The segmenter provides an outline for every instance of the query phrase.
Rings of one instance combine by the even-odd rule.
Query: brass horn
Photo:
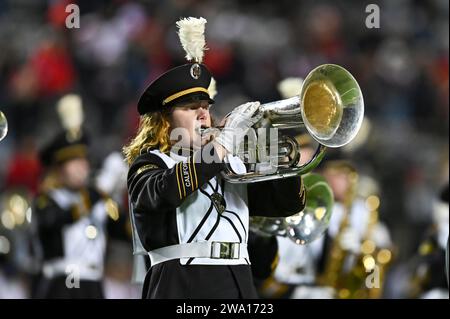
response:
[[[346,145],[355,137],[361,126],[364,115],[364,108],[363,95],[357,82],[347,70],[340,66],[332,64],[325,64],[319,66],[310,72],[305,79],[298,96],[261,105],[258,110],[261,119],[254,125],[248,134],[248,140],[240,145],[236,155],[244,162],[247,169],[247,173],[239,174],[234,172],[231,165],[227,165],[227,169],[223,174],[225,179],[232,183],[250,183],[306,174],[316,167],[323,158],[327,147],[336,148]],[[295,138],[284,134],[279,134],[280,130],[305,127],[308,132],[319,144],[314,155],[311,160],[298,167],[300,156],[300,147]]]

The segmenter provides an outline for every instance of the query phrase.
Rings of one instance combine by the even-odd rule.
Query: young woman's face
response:
[[[86,186],[87,186],[90,169],[89,162],[84,158],[75,158],[68,161],[62,164],[60,168],[60,172],[61,182],[67,187],[74,190],[78,190]]]
[[[329,184],[333,191],[336,200],[341,202],[345,200],[346,193],[348,192],[350,184],[349,175],[345,171],[333,169],[329,168],[331,169],[326,169],[323,173],[323,175]]]
[[[197,102],[187,103],[182,105],[176,106],[171,113],[170,122],[172,130],[171,139],[179,141],[179,132],[181,132],[183,136],[182,140],[180,142],[182,147],[199,146],[207,142],[201,140],[199,129],[205,127],[211,127],[211,119],[209,111],[209,105],[208,101],[199,101]]]

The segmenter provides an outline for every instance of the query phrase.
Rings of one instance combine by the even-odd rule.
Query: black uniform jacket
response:
[[[192,182],[188,188],[179,185],[184,182],[183,176],[182,161],[169,169],[160,157],[152,153],[142,154],[136,158],[130,167],[128,177],[128,188],[132,212],[140,240],[147,251],[171,245],[179,244],[176,217],[176,209],[191,193],[196,191],[224,169],[224,164],[216,162],[212,163],[201,162],[198,157],[202,155],[200,150],[189,157],[187,163],[192,171],[196,172],[196,183]],[[147,274],[144,285],[143,298],[256,298],[250,266],[246,265],[181,265],[178,258],[158,264],[152,267]],[[290,216],[302,210],[305,204],[305,191],[300,177],[247,184],[249,215],[258,216]]]
[[[33,204],[34,207],[35,229],[34,239],[39,242],[40,251],[36,257],[43,263],[58,259],[65,257],[64,228],[77,222],[81,217],[86,216],[91,213],[91,208],[100,201],[104,202],[109,201],[113,201],[106,195],[91,187],[79,191],[85,203],[87,211],[82,213],[75,205],[65,209],[57,204],[48,193],[42,193],[37,196]],[[67,275],[62,274],[50,279],[45,278],[42,274],[40,274],[36,291],[33,296],[35,298],[103,298],[103,294],[101,281],[82,281],[79,288],[75,289],[68,289],[65,282]],[[129,222],[126,215],[119,212],[116,206],[108,207],[106,204],[106,211],[111,218],[106,219],[105,230],[109,236],[117,239],[129,241]]]

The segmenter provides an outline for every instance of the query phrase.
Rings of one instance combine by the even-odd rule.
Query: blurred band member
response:
[[[42,150],[40,154],[42,162],[46,169],[46,174],[41,186],[41,190],[34,203],[34,215],[36,219],[37,231],[42,251],[42,276],[36,298],[104,298],[102,283],[106,246],[106,232],[109,221],[118,220],[119,216],[116,203],[93,187],[89,185],[90,167],[88,156],[88,139],[81,126],[81,120],[75,126],[65,125],[65,130],[54,137]],[[59,103],[59,110],[71,119],[81,118],[81,102],[78,96],[70,95],[64,97]]]

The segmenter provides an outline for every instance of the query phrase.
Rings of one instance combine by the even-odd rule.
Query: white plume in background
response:
[[[60,118],[61,123],[65,130],[70,131],[79,131],[83,122],[84,118],[81,97],[75,94],[67,94],[60,99],[57,104],[57,108],[58,114]]]
[[[178,34],[183,48],[186,53],[186,59],[190,61],[193,60],[198,63],[201,63],[203,60],[204,52],[207,48],[206,47],[205,37],[204,33],[207,20],[203,18],[196,18],[191,17],[185,18],[179,20],[176,24],[179,29]]]
[[[209,95],[211,99],[215,99],[214,98],[217,94],[217,85],[215,80],[212,76],[211,78],[211,81],[209,86],[208,89]]]
[[[293,97],[299,94],[303,83],[303,79],[299,77],[289,77],[279,82],[278,86],[277,87],[279,92],[283,99],[285,99]]]

